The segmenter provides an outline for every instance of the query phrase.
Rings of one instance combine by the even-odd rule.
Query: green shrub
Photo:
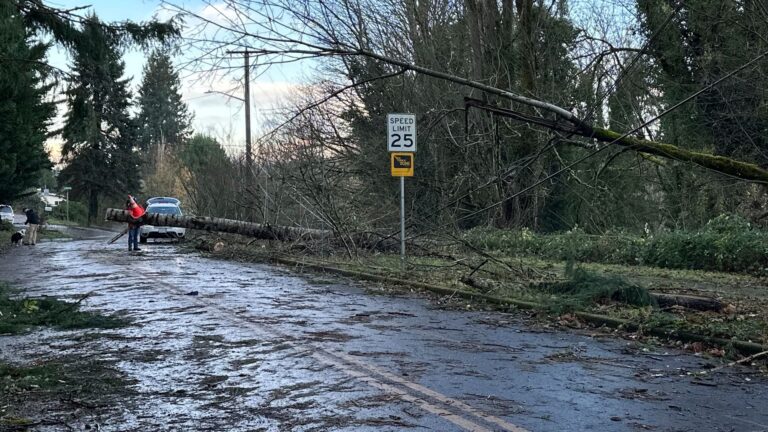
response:
[[[24,208],[30,208],[42,216],[44,212],[44,204],[41,200],[38,194],[32,194],[13,201],[12,203],[15,213],[21,214]]]
[[[710,221],[700,230],[692,232],[672,232],[659,236],[651,241],[645,253],[644,259],[650,264],[662,267],[713,270],[732,272],[741,272],[764,273],[768,272],[768,232],[755,228],[747,221],[739,217],[730,215],[723,215]]]
[[[80,202],[74,201],[69,201],[69,221],[81,225],[87,225],[88,221],[88,210],[86,205]],[[53,208],[53,210],[50,214],[50,218],[62,221],[67,221],[67,204],[65,201]]]
[[[711,220],[699,230],[663,232],[647,237],[619,232],[596,235],[588,234],[577,228],[563,233],[547,234],[536,234],[527,230],[513,231],[484,228],[465,232],[465,239],[474,247],[516,256],[537,256],[548,259],[633,265],[648,265],[669,268],[709,270],[768,274],[768,231],[756,228],[743,218],[732,215],[722,215]]]

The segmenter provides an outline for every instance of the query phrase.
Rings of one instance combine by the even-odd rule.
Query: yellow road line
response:
[[[362,368],[366,369],[418,392],[431,397],[442,402],[487,421],[495,424],[507,431],[514,432],[528,432],[527,430],[506,421],[496,416],[490,415],[478,410],[471,406],[433,390],[411,381],[405,380],[398,376],[370,364],[362,362],[350,355],[336,351],[331,351],[331,353],[350,363],[355,364]]]
[[[327,350],[313,343],[308,343],[301,348],[311,347],[312,351],[309,355],[328,364],[336,367],[346,374],[372,387],[396,394],[402,399],[417,405],[426,411],[437,415],[466,430],[476,432],[492,432],[492,430],[465,417],[458,416],[452,412],[408,393],[407,391],[383,382],[370,374],[375,374],[389,381],[431,398],[464,415],[477,418],[489,423],[495,424],[505,431],[514,432],[528,432],[527,430],[495,416],[487,414],[460,401],[416,383],[407,380],[341,352]],[[207,301],[199,297],[186,297],[194,302],[230,315],[228,319],[245,324],[267,336],[278,336],[291,340],[297,339],[290,335],[263,323],[252,321],[249,317],[209,299]],[[154,286],[163,286],[177,294],[184,295],[185,291],[168,282],[143,277],[146,281],[151,281]],[[368,371],[368,374],[352,369],[349,364]],[[299,347],[289,343],[294,350],[299,350]],[[146,269],[148,273],[152,270]]]

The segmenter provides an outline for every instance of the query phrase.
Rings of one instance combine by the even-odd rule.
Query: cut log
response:
[[[219,240],[213,241],[204,240],[199,242],[195,247],[196,249],[205,251],[210,252],[216,253],[220,252],[224,250],[225,246],[224,242]]]
[[[467,285],[477,289],[481,292],[488,292],[493,291],[500,288],[500,284],[497,282],[491,280],[478,278],[471,276],[464,276],[461,278],[461,282]]]
[[[146,213],[139,219],[139,223],[146,225],[184,228],[212,232],[236,234],[263,240],[275,240],[289,242],[303,240],[323,240],[342,244],[333,231],[295,227],[277,226],[220,218],[151,213]],[[399,242],[397,238],[391,237],[386,237],[376,233],[366,232],[351,235],[353,241],[358,247],[383,251],[399,250]],[[118,222],[136,222],[126,210],[109,208],[106,212],[106,220]]]
[[[651,293],[651,295],[656,301],[659,307],[666,307],[679,306],[691,309],[703,311],[722,311],[725,306],[720,300],[714,298],[683,295],[679,295],[656,293]]]

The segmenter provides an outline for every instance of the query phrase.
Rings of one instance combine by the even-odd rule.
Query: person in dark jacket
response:
[[[39,217],[34,210],[29,208],[26,208],[23,210],[27,218],[24,224],[29,225],[27,232],[27,245],[36,245],[38,229],[39,227],[40,221]]]

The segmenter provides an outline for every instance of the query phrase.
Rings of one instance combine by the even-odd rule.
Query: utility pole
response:
[[[246,153],[246,165],[247,177],[250,178],[252,171],[252,157],[251,134],[251,120],[250,111],[251,107],[250,100],[250,86],[249,73],[250,67],[249,56],[251,52],[247,49],[240,51],[226,51],[227,54],[243,55],[244,61],[244,93],[245,115]]]

